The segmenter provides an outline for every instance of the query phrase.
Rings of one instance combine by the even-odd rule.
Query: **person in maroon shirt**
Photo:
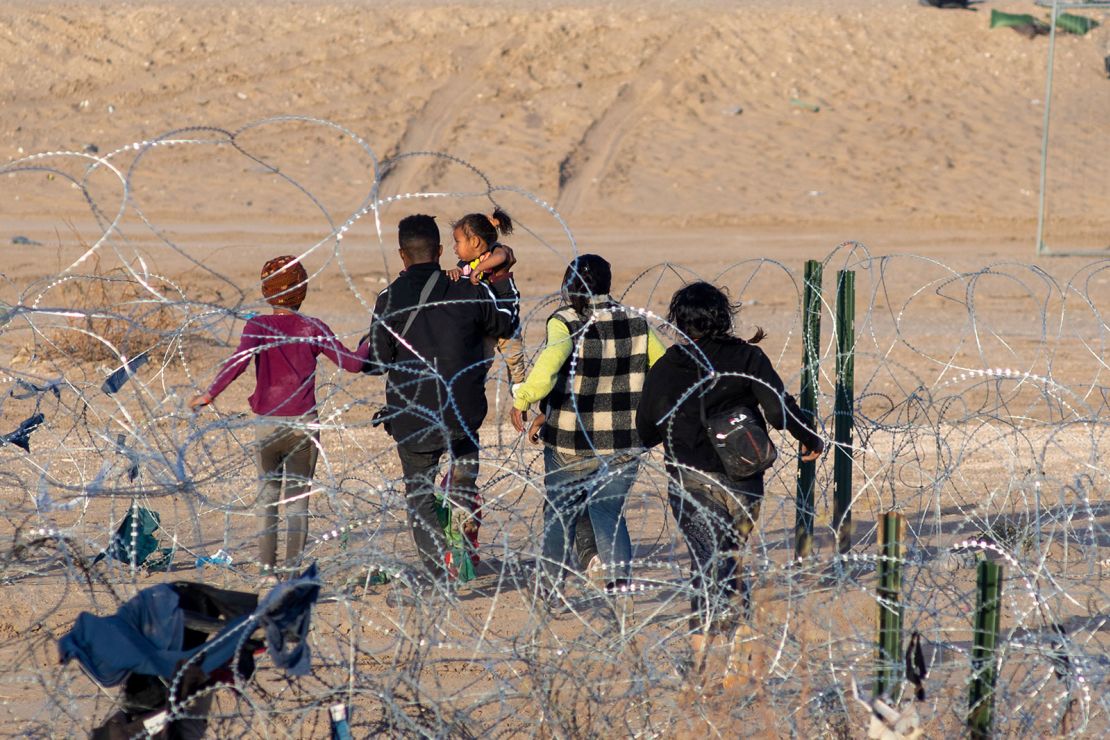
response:
[[[365,343],[352,353],[323,321],[297,312],[307,295],[307,272],[294,256],[281,256],[266,262],[261,274],[263,296],[273,307],[273,314],[254,316],[245,324],[237,351],[224,362],[207,392],[190,399],[189,406],[195,410],[209,404],[255,360],[255,389],[249,398],[250,408],[261,418],[255,428],[258,445],[256,458],[261,484],[256,506],[262,525],[259,556],[261,572],[273,581],[277,549],[278,503],[285,502],[287,524],[286,569],[296,569],[307,538],[308,499],[320,445],[318,429],[310,428],[316,418],[315,375],[318,355],[323,355],[347,372],[360,373],[369,354]]]

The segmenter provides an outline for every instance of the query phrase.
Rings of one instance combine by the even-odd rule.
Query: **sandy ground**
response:
[[[3,732],[80,736],[110,711],[112,699],[72,666],[56,666],[55,642],[81,610],[108,613],[137,589],[168,578],[198,578],[192,559],[225,546],[238,558],[233,569],[202,573],[219,586],[254,589],[251,460],[246,377],[199,418],[183,412],[183,400],[206,385],[257,299],[257,268],[277,252],[303,253],[314,278],[306,311],[323,317],[352,345],[365,330],[374,296],[399,270],[393,243],[396,219],[413,210],[435,213],[441,224],[496,201],[513,213],[529,353],[542,348],[541,327],[570,256],[594,250],[614,262],[615,290],[630,304],[662,315],[672,290],[695,275],[726,285],[744,304],[740,329],[767,328],[766,348],[791,389],[798,387],[802,262],[825,261],[821,394],[822,423],[832,431],[834,271],[857,271],[855,536],[864,567],[832,578],[831,455],[819,467],[816,561],[792,566],[794,466],[778,467],[751,551],[756,609],[750,686],[684,680],[685,548],[666,512],[657,458],[646,464],[628,507],[642,592],[626,625],[613,618],[618,604],[577,582],[554,615],[533,605],[529,575],[541,505],[538,458],[505,425],[505,384],[492,373],[483,480],[490,507],[479,579],[456,594],[413,603],[402,584],[344,591],[374,566],[402,568],[413,556],[396,492],[400,472],[388,440],[367,425],[382,396],[381,381],[321,370],[326,453],[313,502],[312,544],[328,584],[312,638],[318,667],[310,680],[287,684],[269,667],[242,695],[220,694],[218,736],[322,736],[329,702],[351,702],[364,732],[569,736],[734,734],[860,736],[866,717],[846,699],[849,676],[869,692],[874,652],[875,522],[892,505],[908,515],[907,623],[926,636],[933,675],[925,716],[932,736],[959,733],[965,698],[975,572],[947,548],[981,534],[1002,542],[1008,579],[1001,732],[1057,734],[1063,706],[1044,624],[1065,623],[1089,692],[1075,694],[1092,737],[1106,728],[1106,508],[1108,263],[1087,257],[1034,258],[1046,42],[988,26],[991,9],[1044,14],[1029,2],[984,2],[976,12],[934,10],[895,0],[599,3],[103,3],[9,1],[0,16],[0,190],[1,300],[7,313],[0,340],[4,433],[38,409],[49,417],[26,452],[0,446],[6,558],[0,620]],[[1106,26],[1084,37],[1058,38],[1047,232],[1050,245],[1098,250],[1110,245],[1110,83],[1101,70],[1110,42]],[[84,578],[79,562],[98,551],[134,494],[162,514],[164,545],[176,539],[178,571],[162,576],[111,564]],[[116,397],[98,391],[119,357],[151,346],[152,362]],[[119,433],[143,461],[134,484],[115,446]],[[41,385],[62,378],[59,395],[21,393],[17,378]]]
[[[975,13],[938,11],[900,0],[603,3],[268,3],[113,4],[12,1],[2,10],[1,157],[95,146],[102,152],[181,129],[187,138],[223,138],[251,121],[283,115],[325,118],[360,136],[379,161],[400,152],[448,152],[489,174],[494,184],[522,187],[555,207],[577,228],[589,223],[611,228],[781,225],[793,228],[852,224],[851,237],[865,239],[877,230],[968,229],[1029,240],[1036,212],[1047,41],[989,27],[990,10],[1044,13],[1028,2],[984,2]],[[1052,131],[1059,158],[1052,173],[1055,225],[1085,247],[1107,247],[1106,115],[1110,92],[1102,67],[1108,44],[1105,26],[1083,37],[1059,38]],[[297,218],[288,189],[257,193],[257,164],[233,160],[230,179],[197,151],[181,155],[192,167],[151,172],[159,192],[143,192],[144,209],[189,222],[281,222]],[[242,146],[319,191],[357,205],[372,184],[374,161],[334,131],[285,126],[242,132]],[[416,158],[384,182],[383,195],[455,188],[462,177],[435,160]],[[0,202],[5,217],[43,214],[42,204],[21,182],[19,204],[6,194]]]

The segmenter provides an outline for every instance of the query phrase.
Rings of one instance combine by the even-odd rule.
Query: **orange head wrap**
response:
[[[274,258],[266,262],[261,273],[263,295],[270,304],[277,307],[296,309],[302,304],[306,297],[308,276],[304,266],[293,256],[287,255]]]

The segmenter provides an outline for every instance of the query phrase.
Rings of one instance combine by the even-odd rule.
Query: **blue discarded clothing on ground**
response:
[[[61,394],[60,389],[63,379],[60,378],[49,382],[42,387],[18,377],[15,381],[18,391],[14,389],[10,391],[10,396],[15,399],[22,400],[28,399],[43,393],[52,392],[56,399],[60,399]]]
[[[200,668],[206,675],[228,663],[236,654],[246,636],[243,631],[264,628],[270,653],[276,665],[297,676],[310,672],[310,652],[306,640],[312,606],[317,599],[320,588],[314,563],[298,578],[280,584],[265,597],[253,613],[232,620],[207,642],[192,649],[182,649],[186,617],[179,603],[179,595],[170,584],[163,584],[144,589],[112,615],[100,617],[84,612],[79,615],[72,630],[59,640],[60,659],[63,664],[75,658],[96,682],[107,687],[118,685],[132,672],[172,679],[185,661],[201,653]]]
[[[72,630],[59,641],[61,663],[76,659],[96,682],[107,687],[118,685],[132,672],[171,678],[180,661],[190,657],[190,653],[182,650],[184,615],[179,606],[179,596],[169,585],[163,584],[142,590],[111,616],[99,617],[84,611],[79,615]]]
[[[310,650],[307,640],[312,605],[317,600],[320,589],[316,564],[312,563],[297,579],[281,583],[271,591],[259,605],[257,614],[260,622],[264,627],[267,647],[275,665],[295,676],[305,675],[310,672]],[[287,640],[291,644],[286,647]]]
[[[129,481],[134,481],[137,477],[139,473],[139,464],[141,459],[138,453],[127,446],[125,435],[121,433],[117,435],[116,444],[116,449],[118,453],[124,455],[128,460],[130,464],[128,472]]]

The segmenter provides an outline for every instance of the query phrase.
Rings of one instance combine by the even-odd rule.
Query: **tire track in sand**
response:
[[[503,46],[481,43],[460,49],[454,73],[430,95],[421,110],[410,118],[398,143],[385,159],[388,166],[381,178],[383,186],[388,182],[391,192],[405,193],[428,189],[442,174],[447,163],[437,158],[409,158],[398,161],[396,157],[415,152],[434,151],[447,151],[449,142],[443,139],[458,118],[476,99],[479,92],[488,85],[484,72],[487,61],[493,56],[504,54]]]
[[[675,62],[689,51],[690,41],[687,29],[677,28],[655,53],[649,52],[646,60],[635,73],[630,81],[623,84],[612,102],[598,118],[591,122],[578,142],[559,164],[559,193],[556,205],[558,211],[565,218],[573,217],[580,209],[585,199],[592,193],[615,160],[623,139],[634,127],[636,122],[674,83],[672,70],[677,68]]]

